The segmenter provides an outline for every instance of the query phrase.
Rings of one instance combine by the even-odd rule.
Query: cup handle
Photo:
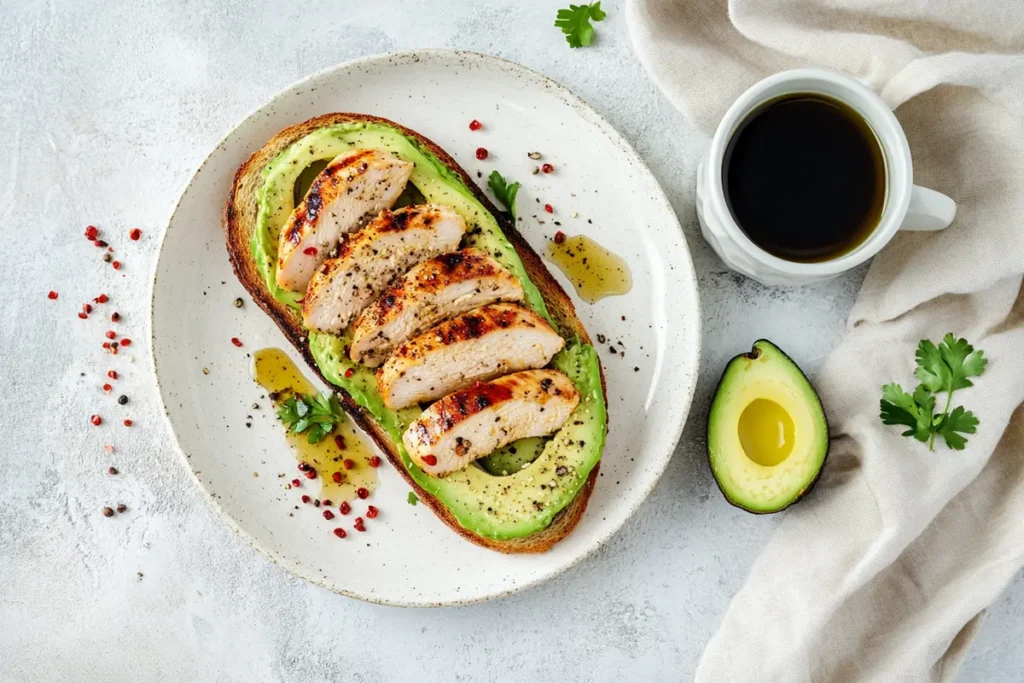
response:
[[[944,229],[952,223],[956,214],[956,203],[946,195],[933,190],[915,185],[912,190],[909,208],[900,229],[910,231],[935,231]]]

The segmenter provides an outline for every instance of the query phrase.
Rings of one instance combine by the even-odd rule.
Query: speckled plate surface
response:
[[[152,286],[152,357],[165,412],[185,463],[214,506],[241,537],[289,571],[333,591],[369,601],[399,605],[428,606],[467,603],[505,595],[547,579],[573,565],[610,537],[639,507],[661,476],[684,426],[695,385],[700,341],[699,304],[691,260],[678,221],[658,184],[636,153],[601,117],[565,88],[519,65],[490,56],[452,51],[413,51],[360,59],[320,72],[282,91],[233,129],[199,168],[181,197],[164,236]],[[371,500],[382,512],[365,531],[338,540],[318,509],[298,503],[300,491],[284,489],[296,471],[294,458],[271,411],[250,409],[263,392],[250,376],[250,352],[265,346],[282,346],[298,358],[267,315],[252,304],[231,271],[219,222],[235,168],[281,128],[332,110],[368,113],[398,121],[438,143],[474,175],[495,170],[524,183],[517,198],[524,236],[539,253],[556,230],[589,236],[628,260],[635,281],[631,293],[590,305],[573,296],[579,315],[599,347],[607,378],[609,431],[598,484],[583,519],[573,533],[544,555],[509,556],[482,549],[458,537],[423,506],[407,503],[408,487],[388,465],[380,467],[381,483]],[[532,175],[534,149],[557,168],[552,175]],[[471,132],[467,125],[474,117],[484,123],[483,131]],[[486,162],[474,158],[479,145],[491,151]],[[545,202],[556,207],[553,217],[541,209]],[[231,345],[232,336],[245,340],[242,349]],[[573,292],[568,281],[555,271],[565,290]],[[240,295],[248,302],[240,309],[232,305]]]

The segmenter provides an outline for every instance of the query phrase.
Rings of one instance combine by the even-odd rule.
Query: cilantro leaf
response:
[[[559,9],[556,16],[555,26],[562,30],[570,47],[577,48],[591,45],[594,35],[594,29],[590,21],[599,22],[605,20],[606,14],[600,7],[600,2],[586,5],[570,5],[568,9]]]
[[[285,423],[298,421],[298,416],[296,410],[296,401],[294,397],[292,397],[283,402],[279,407],[277,413],[280,420]]]
[[[939,347],[939,351],[944,362],[949,367],[951,376],[950,391],[973,386],[972,382],[966,378],[979,376],[984,372],[987,362],[981,350],[977,350],[963,338],[956,339],[953,334],[947,333]]]
[[[933,417],[936,399],[924,386],[920,385],[915,389],[913,396],[914,401],[918,408],[918,421],[913,436],[920,441],[924,442],[928,441],[932,434],[934,423]]]
[[[922,340],[919,344],[916,356],[918,367],[914,374],[931,392],[950,391],[974,386],[968,378],[981,375],[984,371],[987,362],[982,351],[977,350],[963,338],[958,339],[950,333],[945,335],[941,343],[937,346],[929,340]]]
[[[965,410],[962,406],[958,406],[941,420],[937,427],[937,433],[942,436],[949,447],[959,451],[964,449],[967,439],[961,436],[960,433],[969,434],[974,434],[979,421],[971,411]]]
[[[880,417],[884,424],[909,426],[902,434],[928,443],[929,449],[933,450],[936,435],[942,436],[949,448],[963,450],[967,440],[961,434],[973,434],[979,421],[972,413],[961,406],[949,411],[953,394],[956,390],[974,386],[969,378],[980,376],[986,368],[987,361],[982,350],[977,350],[966,340],[947,333],[938,345],[926,339],[920,341],[915,354],[917,367],[914,373],[921,383],[911,396],[897,384],[885,384],[880,405]],[[945,393],[945,408],[936,415],[936,394]]]
[[[416,495],[413,491],[409,491],[407,500],[409,504],[414,506],[418,503],[418,499]]]
[[[880,416],[884,424],[893,425],[904,425],[911,428],[903,432],[902,436],[912,436],[923,442],[928,440],[932,432],[932,427],[935,398],[922,386],[918,386],[913,395],[909,394],[898,384],[888,384],[883,387],[883,397],[880,403]]]
[[[312,444],[318,443],[331,433],[344,417],[336,398],[326,391],[318,395],[296,394],[281,403],[276,413],[289,432],[298,433],[306,433],[307,441]]]
[[[936,392],[947,390],[951,380],[951,374],[949,368],[943,360],[941,353],[934,343],[927,339],[920,341],[916,354],[916,358],[918,367],[915,371],[915,376],[929,391]]]
[[[516,218],[515,201],[518,190],[520,186],[520,182],[507,183],[506,179],[496,170],[491,172],[488,178],[488,185],[495,195],[498,200],[503,204],[514,219]]]
[[[880,402],[880,416],[884,424],[891,425],[904,425],[913,427],[917,425],[918,408],[911,395],[904,391],[899,384],[892,383],[883,386],[883,397]]]

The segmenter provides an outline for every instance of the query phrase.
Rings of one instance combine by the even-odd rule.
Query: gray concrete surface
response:
[[[837,341],[863,272],[807,289],[765,288],[726,271],[696,232],[692,188],[698,155],[707,141],[661,98],[631,53],[619,2],[605,0],[608,17],[591,49],[571,51],[552,24],[558,3],[531,1],[283,2],[264,4],[229,1],[3,2],[0,44],[0,221],[7,296],[2,306],[0,496],[0,680],[359,681],[690,680],[704,645],[778,519],[751,517],[728,506],[715,489],[703,457],[703,416],[723,361],[760,336],[772,337],[812,373]],[[179,191],[212,145],[242,116],[283,86],[313,71],[361,55],[418,47],[462,48],[497,54],[545,72],[585,98],[632,142],[663,184],[685,228],[699,275],[705,320],[702,374],[691,419],[667,473],[647,504],[600,552],[556,580],[513,597],[473,607],[427,611],[379,607],[342,598],[295,579],[238,540],[220,523],[176,460],[159,414],[143,338],[148,282],[159,233]],[[107,360],[98,342],[102,322],[77,320],[78,306],[105,290],[137,341],[117,389],[129,396],[133,429],[92,430],[86,421],[99,403]],[[960,680],[1018,681],[1024,668],[1024,580],[1018,580],[994,608]],[[115,274],[80,235],[89,222],[114,234],[123,269]],[[102,505],[125,502],[129,512],[108,521],[98,513]],[[138,244],[123,239],[129,226],[146,231]],[[116,453],[103,452],[107,434],[116,435]],[[113,462],[122,474],[105,474]]]

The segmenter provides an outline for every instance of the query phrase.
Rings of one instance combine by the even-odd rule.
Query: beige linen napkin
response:
[[[959,204],[955,224],[941,233],[900,234],[873,262],[849,320],[846,338],[814,379],[828,414],[833,436],[830,457],[816,491],[790,511],[730,605],[719,630],[707,646],[696,676],[699,682],[879,681],[884,682],[949,681],[954,677],[984,611],[1024,564],[1024,298],[1024,6],[1014,0],[899,2],[885,0],[629,0],[628,21],[635,50],[661,89],[695,124],[710,133],[732,100],[758,79],[785,68],[818,65],[845,71],[874,88],[895,109],[911,144],[916,182],[952,196]],[[878,405],[882,384],[893,380],[913,386],[914,351],[919,338],[938,339],[949,330],[983,348],[990,361],[984,376],[953,399],[973,410],[982,421],[963,452],[937,445],[935,452],[879,422]]]

